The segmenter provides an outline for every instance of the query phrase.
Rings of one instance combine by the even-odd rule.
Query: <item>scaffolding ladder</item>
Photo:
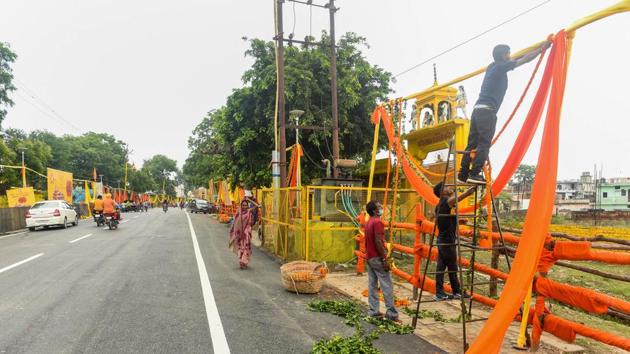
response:
[[[490,186],[484,185],[458,182],[457,159],[453,159],[453,166],[452,183],[446,183],[452,155],[461,155],[470,153],[465,151],[453,151],[454,139],[449,142],[448,154],[442,180],[443,188],[453,187],[455,199],[454,214],[438,214],[440,209],[436,208],[434,227],[430,237],[428,256],[424,265],[417,299],[416,308],[412,322],[412,327],[416,328],[421,304],[453,300],[440,300],[436,299],[422,300],[423,293],[427,275],[435,275],[443,272],[445,276],[453,272],[447,269],[442,272],[435,271],[429,272],[428,267],[433,248],[437,246],[456,246],[457,260],[457,271],[461,289],[460,306],[460,316],[462,325],[463,347],[464,352],[468,349],[467,332],[467,324],[487,320],[487,318],[472,318],[473,295],[475,294],[475,286],[498,284],[504,280],[496,278],[487,281],[475,283],[475,260],[477,251],[497,251],[505,256],[505,260],[509,271],[511,267],[510,256],[504,240],[494,196]],[[480,247],[479,242],[479,221],[482,217],[479,199],[479,189],[486,189],[486,193],[489,193],[492,206],[492,215],[496,223],[499,236],[498,243],[492,242],[492,247]],[[439,217],[455,217],[455,243],[437,243],[436,231]],[[474,188],[474,201],[472,214],[459,213],[459,189],[462,185]],[[473,231],[470,242],[462,242],[460,234],[460,220],[473,220]],[[465,270],[459,263],[459,259],[464,252],[471,252],[470,265]]]

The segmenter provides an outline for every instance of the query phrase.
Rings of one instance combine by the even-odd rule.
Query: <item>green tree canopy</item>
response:
[[[25,166],[45,175],[47,167],[72,172],[75,179],[92,179],[94,167],[103,177],[103,181],[106,185],[123,187],[125,169],[125,165],[128,161],[129,149],[126,143],[109,134],[89,132],[79,136],[65,135],[59,136],[47,131],[34,131],[29,133],[16,129],[7,129],[5,138],[0,140],[0,164],[21,166],[21,148],[25,149]],[[161,171],[179,173],[175,161],[162,155],[157,155],[144,162],[145,166],[139,170],[135,170],[128,164],[128,190],[143,193],[149,191],[161,192],[162,184]],[[21,186],[20,169],[3,169],[0,173],[0,193],[4,193],[7,188]],[[43,191],[46,187],[46,179],[33,173],[27,172],[27,184]],[[167,190],[174,196],[174,189],[173,184],[178,182],[176,175],[167,182]]]
[[[274,118],[276,87],[275,52],[273,42],[256,39],[250,41],[250,47],[245,53],[255,61],[243,75],[244,87],[233,90],[224,107],[209,113],[195,129],[188,143],[191,152],[184,166],[183,172],[188,186],[206,186],[210,178],[230,178],[233,184],[269,185],[271,181],[271,152],[274,148]],[[300,125],[324,126],[324,131],[300,131],[300,140],[306,155],[303,160],[303,182],[323,175],[323,159],[332,160],[331,146],[332,142],[330,78],[329,37],[323,33],[318,46],[304,47],[287,47],[285,53],[285,82],[286,112],[297,108],[306,112],[300,119]],[[344,158],[356,158],[363,161],[368,160],[372,142],[373,128],[369,121],[369,115],[378,102],[385,99],[390,90],[389,83],[391,74],[367,61],[360,48],[367,45],[365,39],[353,33],[346,33],[338,42],[337,58],[338,66],[338,100],[340,149]],[[287,145],[291,146],[295,139],[294,130],[287,129]]]
[[[167,194],[171,196],[175,196],[175,185],[177,182],[177,175],[179,172],[176,161],[165,156],[158,154],[149,159],[144,161],[142,168],[143,173],[146,173],[154,182],[155,180],[154,188],[157,192],[161,192],[163,184]]]
[[[1,129],[2,122],[6,116],[7,112],[6,108],[12,106],[14,102],[9,98],[9,93],[17,89],[16,88],[13,83],[13,73],[11,65],[13,64],[17,57],[17,56],[10,48],[9,44],[7,43],[0,42],[0,127]]]
[[[526,186],[532,184],[535,176],[536,166],[532,165],[521,164],[518,168],[514,175],[513,180],[513,184],[517,185]]]

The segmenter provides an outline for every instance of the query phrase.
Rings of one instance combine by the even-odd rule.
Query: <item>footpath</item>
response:
[[[410,335],[399,336],[393,335],[385,335],[388,346],[380,339],[374,343],[385,353],[431,353],[436,352],[463,353],[462,323],[453,321],[460,315],[460,305],[459,301],[426,302],[421,305],[421,310],[428,310],[437,315],[419,318],[417,327],[414,333],[416,337],[433,349],[422,350],[417,346],[408,346]],[[324,293],[337,293],[361,303],[367,308],[367,275],[356,275],[355,269],[351,268],[343,271],[331,272],[326,281],[326,289]],[[585,353],[585,349],[577,345],[566,343],[548,334],[543,336],[538,353]],[[505,334],[502,353],[522,353],[523,351],[512,348],[518,336],[519,324],[514,322]],[[412,285],[395,280],[395,298],[409,303],[409,308],[415,309],[415,304],[412,300]],[[480,331],[485,321],[479,321],[467,324],[467,335],[469,344]],[[488,318],[491,309],[475,303],[473,309],[473,318]],[[263,248],[255,233],[252,241],[259,250],[275,261],[280,264],[281,262]],[[412,318],[400,310],[400,317],[404,324],[411,324]],[[423,295],[423,300],[430,300],[434,295],[426,292]],[[279,269],[276,269],[278,278],[280,278]]]

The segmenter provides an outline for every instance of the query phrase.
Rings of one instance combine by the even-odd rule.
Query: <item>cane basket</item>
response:
[[[321,290],[328,272],[328,269],[323,265],[318,263],[305,261],[295,261],[285,264],[280,268],[281,272],[282,283],[288,291],[305,294],[310,294],[317,293]]]

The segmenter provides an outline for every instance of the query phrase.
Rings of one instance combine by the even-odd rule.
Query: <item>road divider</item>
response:
[[[212,344],[214,354],[229,354],[230,352],[225,334],[214,297],[203,257],[201,254],[195,231],[190,217],[188,213],[185,213],[187,218],[198,268],[204,301]]]
[[[91,236],[94,235],[90,233],[90,234],[85,235],[71,241],[69,241],[69,243],[73,243],[86,238]]]
[[[44,255],[44,253],[40,253],[38,254],[33,256],[13,264],[8,266],[1,269],[0,270],[0,274],[14,268],[33,260],[40,257]]]

